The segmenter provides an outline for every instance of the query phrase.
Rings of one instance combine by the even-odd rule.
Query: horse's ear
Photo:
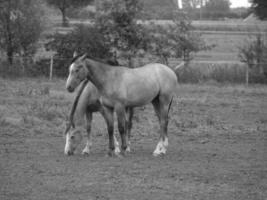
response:
[[[83,61],[86,57],[87,59],[87,53],[83,54],[80,58],[80,60],[82,60]]]
[[[73,58],[77,57],[78,55],[77,51],[75,50],[73,54]]]

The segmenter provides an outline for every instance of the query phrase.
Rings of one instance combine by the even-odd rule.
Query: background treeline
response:
[[[193,14],[205,16],[205,10],[210,12],[212,16],[216,11],[231,11],[229,0],[184,1],[183,9],[177,9],[176,1],[168,0],[164,1],[156,0],[148,0],[144,1],[136,0],[82,0],[78,1],[66,0],[64,5],[60,0],[51,1],[37,0],[0,1],[0,49],[1,59],[0,72],[1,76],[49,76],[52,63],[54,76],[65,77],[68,72],[68,67],[74,51],[82,53],[86,52],[89,56],[100,59],[117,59],[121,65],[129,67],[137,67],[150,62],[158,62],[166,64],[173,68],[182,61],[186,62],[184,66],[176,70],[177,75],[182,82],[200,82],[210,79],[220,82],[260,82],[266,82],[267,73],[266,62],[267,53],[266,42],[266,36],[261,34],[251,37],[238,47],[240,61],[244,63],[240,69],[240,65],[233,65],[233,69],[226,65],[215,65],[206,70],[199,64],[192,62],[197,52],[214,49],[215,45],[206,43],[200,32],[196,31],[192,23]],[[50,7],[62,14],[62,31],[54,31],[55,24],[46,11]],[[84,10],[88,10],[85,24],[80,18],[75,25],[69,23],[69,16],[71,12],[74,18],[76,12],[81,14]],[[164,13],[168,14],[169,23],[157,21],[140,21],[140,19],[150,19],[165,18]],[[221,15],[214,18],[221,18]]]
[[[230,8],[230,0],[185,0],[183,2],[183,13],[185,11],[189,18],[193,20],[218,20],[218,19],[222,20],[228,18],[238,18],[242,19],[247,17],[253,11],[250,9],[242,7],[238,8]],[[153,19],[168,20],[172,20],[173,16],[172,15],[174,8],[178,8],[177,1],[175,0],[143,0],[142,2],[143,12],[140,12],[138,17],[141,19],[145,19],[148,20]],[[67,11],[67,15],[72,18],[84,19],[93,18],[95,13],[94,7],[87,6],[82,9],[78,8],[70,9]]]

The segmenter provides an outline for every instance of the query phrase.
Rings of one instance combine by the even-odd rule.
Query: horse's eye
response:
[[[74,138],[73,134],[70,138],[71,139],[73,140]]]
[[[73,71],[76,73],[78,73],[79,69],[78,68]]]

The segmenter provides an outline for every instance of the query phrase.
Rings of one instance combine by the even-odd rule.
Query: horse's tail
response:
[[[170,111],[173,100],[173,95],[169,104],[168,111],[167,117],[168,116]]]
[[[81,86],[78,92],[77,93],[77,94],[72,105],[72,106],[66,126],[65,134],[69,131],[71,127],[75,128],[74,119],[73,121],[75,110],[76,112],[77,105],[79,101],[79,99],[85,87],[89,80],[87,79],[83,81]]]
[[[174,68],[175,73],[177,70],[179,70],[185,66],[186,64],[187,63],[183,61],[178,65]]]

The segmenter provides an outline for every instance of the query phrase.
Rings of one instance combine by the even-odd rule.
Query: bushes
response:
[[[241,84],[246,82],[246,68],[245,64],[209,64],[203,63],[199,64],[195,63],[191,63],[188,67],[185,67],[180,70],[176,72],[178,79],[180,83],[196,83],[214,81],[218,83],[232,83]],[[267,82],[263,75],[258,72],[258,70],[251,70],[250,74],[251,74],[249,81],[251,83],[257,83],[266,84]]]
[[[55,51],[56,53],[54,57],[54,74],[58,76],[67,76],[68,72],[68,66],[70,63],[74,51],[78,51],[80,53],[86,53],[91,56],[97,58],[104,59],[110,56],[109,51],[109,47],[106,43],[106,39],[99,29],[95,27],[91,26],[78,25],[73,31],[67,34],[60,34],[58,33],[49,37],[50,41],[46,45],[46,49]],[[46,62],[45,60],[41,62]]]
[[[248,76],[251,76],[250,71],[258,71],[259,75],[264,76],[266,80],[267,78],[267,67],[266,63],[267,61],[266,57],[267,53],[267,46],[265,43],[263,35],[259,33],[256,37],[251,39],[252,38],[247,39],[243,45],[244,46],[239,47],[239,55],[240,61],[246,63],[247,67],[246,76],[246,84],[250,83],[249,82],[250,77]]]
[[[0,73],[1,77],[15,77],[26,76],[33,77],[40,76],[44,76],[48,77],[49,75],[49,73],[50,59],[43,59],[35,62],[35,64],[30,58],[31,62],[22,63],[21,59],[17,57],[14,57],[13,63],[11,66],[8,61],[1,61],[0,64]]]

